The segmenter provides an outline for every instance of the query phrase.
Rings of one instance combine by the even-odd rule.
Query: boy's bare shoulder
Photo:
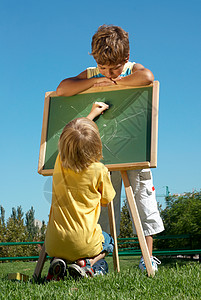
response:
[[[132,69],[133,72],[138,70],[145,69],[143,65],[138,63],[135,63]]]
[[[76,78],[81,79],[87,79],[87,70],[84,70],[84,71],[77,75]]]

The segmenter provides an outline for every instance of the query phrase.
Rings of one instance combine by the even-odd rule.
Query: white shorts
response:
[[[140,217],[145,237],[146,236],[153,235],[163,231],[164,229],[163,223],[158,210],[157,203],[155,196],[155,190],[153,184],[152,174],[150,169],[144,169],[140,170],[131,170],[127,171],[128,176],[134,193],[136,203]],[[120,232],[120,220],[121,198],[121,192],[122,182],[121,173],[117,171],[111,173],[111,178],[116,194],[114,201],[115,218],[117,231],[118,236]],[[103,231],[110,232],[109,227],[108,213],[107,208],[102,208],[101,215],[99,221]],[[131,218],[133,225],[133,231],[135,235],[136,233],[135,227],[132,218]]]

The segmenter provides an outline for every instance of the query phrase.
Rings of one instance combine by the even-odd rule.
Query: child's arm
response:
[[[153,73],[148,69],[144,68],[141,64],[135,64],[132,70],[132,74],[125,77],[119,77],[114,80],[105,77],[91,78],[87,79],[87,70],[84,71],[78,75],[77,76],[65,79],[59,84],[56,91],[58,96],[72,96],[79,93],[84,91],[94,86],[104,86],[113,85],[118,84],[116,85],[135,86],[140,86],[147,85],[152,83],[154,79]]]
[[[150,70],[145,68],[140,64],[136,63],[133,67],[132,72],[132,74],[125,77],[118,77],[115,81],[117,85],[134,86],[139,86],[148,85],[154,82],[154,77],[153,73]]]
[[[99,84],[103,83],[105,86],[108,85],[114,85],[115,83],[109,79],[105,77],[95,78],[87,78],[87,70],[85,70],[77,76],[65,79],[61,82],[57,88],[56,92],[58,96],[71,96],[79,93]]]
[[[88,119],[92,120],[96,117],[101,114],[103,114],[103,112],[107,109],[109,109],[109,105],[105,104],[107,103],[101,102],[95,102],[92,106],[92,107],[91,111],[87,117]]]

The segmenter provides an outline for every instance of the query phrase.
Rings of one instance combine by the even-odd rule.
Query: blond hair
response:
[[[128,33],[126,32],[120,27],[112,25],[103,25],[99,27],[97,31],[92,38],[92,41],[91,46],[92,50],[91,54],[99,65],[116,65],[125,63],[129,56],[129,42]]]
[[[91,163],[99,161],[102,157],[102,145],[100,136],[99,131],[97,126],[94,122],[87,118],[77,118],[68,123],[64,128],[59,140],[59,151],[63,167],[68,169],[68,168],[76,172],[79,172],[87,168]]]

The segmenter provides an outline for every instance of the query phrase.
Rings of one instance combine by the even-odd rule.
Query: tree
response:
[[[165,234],[167,235],[188,234],[192,234],[192,248],[197,249],[201,247],[201,229],[200,231],[201,225],[201,192],[195,192],[193,193],[186,193],[180,196],[167,196],[166,201],[167,207],[161,212],[161,216],[163,220],[165,228]],[[168,241],[163,241],[164,246],[169,247],[173,247],[177,248],[182,246],[183,247],[187,247],[187,241],[183,239],[184,240],[178,239],[180,240]],[[163,242],[161,241],[157,241],[157,246]]]
[[[6,237],[6,242],[23,242],[27,241],[28,235],[27,237],[26,228],[24,222],[22,208],[23,207],[19,206],[18,205],[17,210],[14,208],[12,208],[12,212],[10,217],[8,218],[6,226],[6,234],[5,239]],[[19,246],[6,246],[7,256],[25,256],[26,254],[26,250],[25,246],[17,245]]]
[[[0,208],[0,242],[4,242],[5,238],[4,239],[5,233],[5,211],[3,207],[1,205]]]
[[[119,238],[127,238],[132,237],[134,236],[132,227],[132,223],[129,212],[126,200],[124,200],[124,205],[122,206],[121,213],[120,229],[120,233]]]
[[[45,235],[47,227],[45,224],[45,223],[44,219],[42,222],[42,226],[40,230],[40,237],[41,241],[44,241],[45,239]]]
[[[1,217],[0,215],[1,224],[4,225],[5,225],[5,210],[0,204],[0,209]]]
[[[24,223],[24,217],[23,219],[24,214],[20,205],[16,208],[13,208],[10,216],[5,223],[5,211],[1,205],[0,208],[0,242],[15,242],[40,241],[40,240],[44,241],[45,236],[46,226],[44,220],[42,223],[42,227],[41,229],[35,224],[34,219],[34,211],[33,206],[26,214],[26,226]],[[34,256],[38,255],[40,251],[40,247],[37,245],[13,245],[11,246],[4,246],[0,247],[0,255],[3,257],[11,256],[9,257],[24,256]]]
[[[1,205],[0,208],[0,242],[5,242],[5,234],[6,230],[5,221],[5,211],[3,207]],[[3,256],[1,257],[5,256],[5,252],[6,253],[4,248],[6,247],[1,246],[0,249],[0,256]]]
[[[28,239],[31,241],[33,241],[36,236],[36,235],[38,231],[38,229],[34,222],[35,219],[34,214],[35,216],[35,212],[32,206],[31,208],[26,214],[26,227],[28,235]]]

